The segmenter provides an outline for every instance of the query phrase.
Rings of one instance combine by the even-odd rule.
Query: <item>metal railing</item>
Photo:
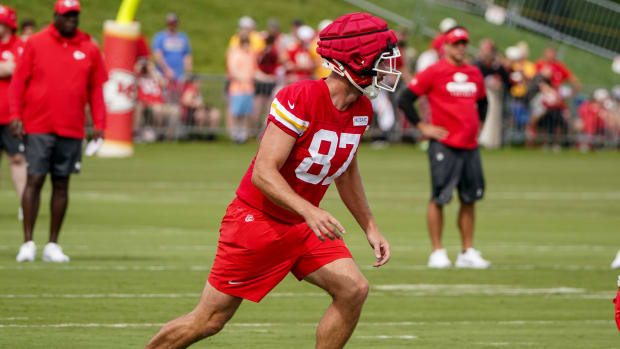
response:
[[[611,59],[620,54],[620,5],[606,0],[497,0],[493,3],[485,0],[427,0],[446,6],[484,16],[490,6],[499,6],[505,10],[506,24],[524,28],[548,37],[556,41],[560,41],[606,58]]]

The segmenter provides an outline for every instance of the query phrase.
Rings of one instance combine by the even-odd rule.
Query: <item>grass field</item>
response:
[[[618,272],[608,267],[620,244],[620,164],[618,153],[604,152],[585,155],[572,152],[559,154],[514,150],[483,153],[488,183],[488,196],[479,206],[476,245],[494,264],[490,270],[429,270],[424,267],[430,249],[423,218],[428,195],[427,163],[424,153],[408,145],[375,150],[363,144],[359,156],[368,195],[381,229],[393,246],[393,258],[384,268],[372,269],[373,255],[360,231],[331,188],[322,204],[347,227],[346,242],[372,287],[362,319],[347,347],[351,348],[618,348],[618,334],[612,319],[612,302]],[[220,219],[255,150],[256,144],[241,146],[219,144],[174,144],[138,146],[134,158],[123,160],[84,159],[83,173],[73,178],[70,207],[60,240],[72,262],[58,266],[41,262],[17,264],[14,259],[22,238],[15,215],[17,206],[4,160],[0,192],[0,348],[137,348],[143,346],[163,323],[192,309],[198,298],[214,256]],[[313,348],[315,326],[330,299],[314,286],[297,282],[291,275],[259,304],[245,302],[224,332],[194,347],[201,348]],[[445,239],[451,259],[455,257],[460,245],[455,227],[456,204],[448,206]],[[35,239],[40,251],[47,239],[49,182],[44,191]]]

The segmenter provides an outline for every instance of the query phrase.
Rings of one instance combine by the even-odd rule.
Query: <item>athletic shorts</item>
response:
[[[483,198],[485,189],[485,183],[480,154],[478,148],[469,150],[450,147],[435,140],[431,140],[428,151],[431,172],[432,200],[437,204],[441,206],[450,202],[454,189],[458,189],[460,199],[467,203],[472,203]]]
[[[2,124],[0,127],[0,151],[4,151],[10,155],[14,155],[20,153],[24,153],[25,149],[23,142],[19,139],[11,134],[10,128],[8,124]]]
[[[221,224],[217,253],[208,280],[209,284],[223,293],[252,301],[257,303],[267,294],[290,272],[300,281],[308,275],[323,266],[338,259],[353,258],[342,239],[320,241],[306,223],[290,224],[277,220],[248,205],[236,197],[229,206]]]
[[[238,95],[230,95],[230,105],[231,111],[233,116],[237,118],[246,115],[252,114],[253,108],[253,94],[242,94]]]
[[[55,177],[68,177],[74,173],[79,173],[81,167],[82,145],[82,139],[63,137],[53,134],[28,134],[25,136],[27,169],[28,174],[37,174],[44,175],[48,173]]]
[[[273,82],[255,81],[255,95],[262,95],[267,97],[271,96],[276,85],[276,84],[277,83]]]

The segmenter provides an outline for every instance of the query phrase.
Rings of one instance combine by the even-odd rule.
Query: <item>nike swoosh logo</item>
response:
[[[291,104],[290,100],[286,102],[288,102],[288,105],[290,109],[294,109],[295,105],[296,104]]]
[[[243,282],[238,282],[228,281],[228,284],[233,285],[237,285],[242,283]]]

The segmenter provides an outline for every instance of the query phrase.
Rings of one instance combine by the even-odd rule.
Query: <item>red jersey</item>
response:
[[[162,88],[155,78],[148,77],[141,77],[137,79],[138,95],[138,100],[148,106],[164,102],[163,97],[163,92]]]
[[[312,56],[310,54],[309,50],[299,45],[295,45],[295,46],[287,50],[287,55],[289,60],[296,66],[296,70],[290,73],[295,75],[298,80],[308,79],[312,79],[314,71],[313,60]]]
[[[443,59],[419,73],[410,82],[408,86],[417,96],[428,95],[431,112],[431,123],[444,128],[449,132],[448,136],[440,141],[449,146],[464,149],[473,149],[477,147],[477,136],[480,123],[476,100],[486,97],[486,93],[482,74],[478,68],[470,64],[454,65]]]
[[[62,37],[52,24],[45,29],[34,35],[26,42],[22,56],[18,63],[12,78],[9,90],[9,105],[12,119],[22,119],[25,133],[50,133],[65,137],[80,139],[84,137],[85,115],[85,106],[88,101],[95,129],[105,129],[105,117],[106,111],[103,96],[103,83],[108,79],[101,54],[97,46],[91,41],[90,36],[78,30],[75,36],[69,39]]]
[[[554,61],[550,62],[543,60],[538,60],[536,63],[536,71],[539,72],[543,69],[543,67],[547,66],[551,69],[552,74],[550,78],[552,85],[557,88],[566,80],[572,77],[572,73],[564,64],[559,61]]]
[[[347,169],[356,154],[361,137],[372,120],[373,113],[371,104],[368,98],[361,96],[344,111],[338,110],[332,103],[328,88],[324,80],[304,80],[285,87],[277,95],[272,104],[268,121],[297,139],[288,158],[280,170],[281,174],[294,191],[314,205],[318,207],[330,183]],[[238,198],[255,208],[275,218],[294,225],[304,221],[302,217],[279,206],[272,202],[257,188],[251,182],[255,158],[236,192]]]
[[[17,62],[23,51],[23,42],[16,36],[14,35],[5,43],[0,42],[0,62],[3,62],[11,60]],[[8,77],[0,78],[0,125],[7,124],[11,122],[8,99],[11,78],[9,75]]]

